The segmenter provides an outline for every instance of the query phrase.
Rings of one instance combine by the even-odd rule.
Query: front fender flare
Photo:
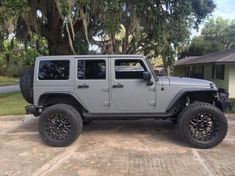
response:
[[[212,93],[217,93],[217,90],[213,89],[203,88],[193,88],[195,89],[190,88],[186,88],[184,89],[183,89],[173,98],[171,102],[168,106],[166,112],[169,112],[178,102],[179,101],[186,95],[192,93],[198,93],[196,92],[201,93],[199,92],[207,93],[205,92]]]

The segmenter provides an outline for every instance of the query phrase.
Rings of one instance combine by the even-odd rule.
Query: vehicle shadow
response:
[[[96,120],[98,121],[93,121],[89,124],[83,126],[82,134],[86,136],[86,134],[90,134],[91,136],[98,135],[101,137],[105,134],[106,135],[110,135],[112,137],[119,134],[121,138],[126,139],[131,139],[131,137],[137,138],[140,136],[144,136],[143,139],[148,138],[148,140],[156,142],[164,142],[186,147],[187,145],[179,135],[177,129],[177,125],[169,120],[113,120]],[[11,131],[10,133],[33,133],[38,132],[38,118],[32,118],[26,121],[21,125],[17,128]]]
[[[90,124],[84,125],[82,134],[91,133],[103,133],[103,132],[113,135],[111,134],[129,135],[127,136],[140,135],[145,135],[149,136],[153,139],[166,141],[168,143],[172,143],[181,146],[188,147],[188,146],[179,135],[177,128],[177,124],[176,124],[169,120],[119,120],[121,121],[115,120],[117,121],[109,120],[101,120],[97,121],[92,121]]]

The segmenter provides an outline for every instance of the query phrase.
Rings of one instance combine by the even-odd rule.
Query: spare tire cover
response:
[[[20,81],[20,89],[23,96],[25,100],[29,103],[33,104],[33,82],[34,72],[34,68],[32,67],[27,69],[21,74]]]

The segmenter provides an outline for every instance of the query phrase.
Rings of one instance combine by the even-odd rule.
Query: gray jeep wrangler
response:
[[[223,111],[231,105],[228,99],[228,94],[222,90],[218,91],[216,85],[212,82],[204,80],[177,77],[157,76],[148,61],[141,56],[135,55],[98,55],[94,56],[88,55],[86,56],[44,56],[36,58],[35,67],[27,70],[22,74],[20,83],[22,95],[31,105],[26,107],[27,113],[39,116],[39,131],[42,139],[47,145],[60,147],[69,145],[78,137],[82,130],[83,125],[93,120],[123,120],[146,119],[170,119],[178,123],[178,130],[181,137],[189,144],[193,147],[200,148],[209,148],[214,146],[221,142],[226,135],[228,126]]]

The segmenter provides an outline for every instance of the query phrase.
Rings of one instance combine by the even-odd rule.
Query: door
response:
[[[77,59],[76,63],[77,65],[77,71],[76,88],[75,86],[76,93],[79,98],[82,102],[87,108],[90,113],[95,113],[104,112],[108,110],[110,102],[109,100],[109,96],[110,90],[109,92],[108,75],[108,62],[109,62],[107,58],[102,59],[100,58],[89,58],[85,59]]]
[[[129,59],[111,59],[112,85],[111,98],[114,105],[119,111],[126,112],[151,112],[155,111],[156,106],[155,81],[153,77],[151,81],[154,83],[150,86],[146,84],[148,83],[143,79],[143,71],[149,71],[148,68],[142,59],[135,59],[137,60]]]

